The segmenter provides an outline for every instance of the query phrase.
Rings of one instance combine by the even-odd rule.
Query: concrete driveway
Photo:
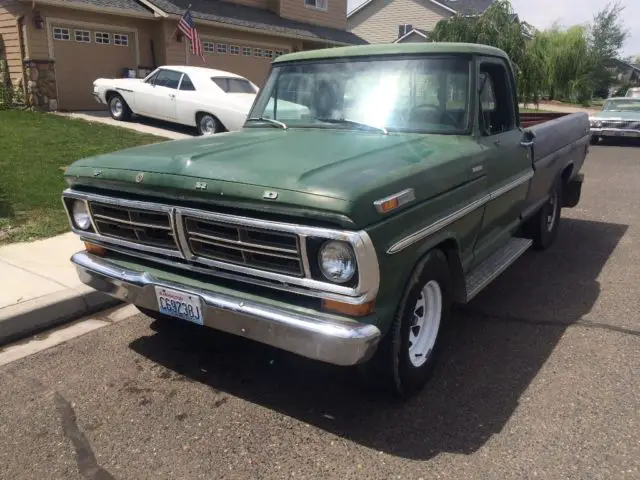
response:
[[[58,115],[81,119],[92,122],[96,122],[119,127],[126,128],[143,133],[151,134],[171,139],[179,139],[192,137],[197,135],[195,128],[191,128],[186,126],[134,115],[131,121],[126,122],[113,120],[106,109],[105,111],[60,112],[56,112]]]
[[[314,362],[261,345],[181,322],[164,327],[140,314],[117,320],[105,315],[103,327],[49,349],[0,367],[0,478],[17,479],[286,479],[551,479],[640,479],[640,297],[637,293],[640,282],[640,166],[637,148],[622,146],[594,146],[585,166],[584,196],[578,208],[564,211],[557,243],[546,253],[528,252],[466,307],[458,309],[435,377],[421,395],[405,403],[392,403],[361,388],[353,371]]]

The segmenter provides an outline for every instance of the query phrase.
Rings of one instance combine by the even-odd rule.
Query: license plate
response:
[[[192,322],[203,326],[203,318],[201,301],[198,296],[175,290],[156,286],[155,290],[158,304],[159,312],[167,315]]]

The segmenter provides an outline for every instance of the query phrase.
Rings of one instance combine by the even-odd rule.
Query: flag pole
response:
[[[170,36],[169,38],[169,40],[172,36],[173,38],[178,30],[178,27],[177,24],[174,30]],[[193,4],[189,4],[186,9],[185,12],[190,10],[190,9],[192,5]],[[180,21],[179,19],[178,22]],[[184,16],[184,13],[183,14]],[[181,17],[182,19],[182,16]]]

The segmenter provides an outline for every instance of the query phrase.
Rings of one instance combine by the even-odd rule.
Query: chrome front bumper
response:
[[[602,128],[590,127],[590,135],[598,137],[617,137],[640,138],[640,130],[625,129],[615,128]]]
[[[321,314],[315,315],[255,301],[157,279],[145,272],[122,268],[102,258],[83,251],[73,255],[71,260],[75,265],[82,282],[123,301],[145,308],[159,311],[154,286],[179,290],[201,297],[203,307],[204,325],[213,328],[276,347],[312,359],[343,366],[355,365],[369,359],[377,347],[381,334],[377,327],[333,316],[324,318]]]

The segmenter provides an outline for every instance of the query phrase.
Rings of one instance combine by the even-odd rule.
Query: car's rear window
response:
[[[240,78],[226,77],[211,77],[212,81],[218,85],[224,92],[229,93],[256,93],[256,91],[249,81]]]

